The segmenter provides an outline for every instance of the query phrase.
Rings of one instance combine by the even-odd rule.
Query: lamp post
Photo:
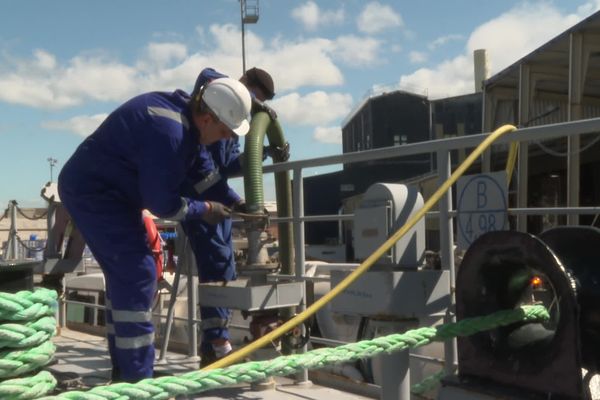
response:
[[[53,169],[56,164],[58,160],[52,157],[48,157],[47,160],[49,164],[50,168],[50,182],[54,181],[53,180]]]
[[[246,70],[245,55],[245,24],[252,24],[257,23],[259,16],[259,0],[240,0],[241,23],[242,43],[242,61],[243,67],[242,74],[244,74]]]

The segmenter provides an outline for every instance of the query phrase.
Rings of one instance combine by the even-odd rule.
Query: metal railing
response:
[[[293,185],[292,196],[293,212],[291,220],[294,228],[295,275],[298,280],[305,280],[305,222],[350,220],[352,215],[333,215],[305,216],[304,211],[304,194],[303,171],[309,168],[387,159],[435,152],[439,186],[450,177],[452,171],[451,151],[477,147],[489,134],[487,133],[442,139],[398,146],[297,161],[290,161],[263,167],[263,174],[287,171],[292,171]],[[600,132],[600,118],[549,125],[543,125],[520,129],[500,137],[492,146],[504,145],[514,142],[540,141],[575,135]],[[455,304],[454,294],[455,290],[454,239],[454,220],[456,213],[452,205],[450,191],[439,200],[439,211],[428,213],[429,217],[439,218],[440,246],[440,256],[442,268],[449,271],[451,304]],[[600,207],[580,207],[556,208],[533,209],[514,208],[507,210],[511,215],[540,215],[552,213],[575,214],[600,214]],[[445,363],[447,373],[451,373],[456,362],[456,340],[445,344],[445,359],[453,361]],[[451,322],[455,320],[454,314],[449,312],[445,322]],[[297,311],[302,312],[305,308],[304,303]],[[282,218],[281,221],[289,221],[291,218]],[[273,218],[274,223],[278,220]]]
[[[304,215],[304,186],[303,177],[305,169],[319,167],[417,155],[427,153],[434,153],[437,161],[437,172],[440,185],[451,175],[451,151],[456,150],[477,147],[489,134],[477,134],[398,146],[297,161],[290,161],[266,166],[262,169],[264,174],[287,171],[292,171],[293,183],[292,198],[293,210],[291,218],[272,218],[272,222],[289,222],[293,223],[295,263],[295,275],[285,277],[303,281],[312,280],[306,275],[305,236],[305,223],[325,221],[348,221],[353,219],[353,214]],[[496,141],[493,146],[504,145],[515,141],[522,142],[540,141],[570,136],[600,132],[600,118],[524,128],[503,136]],[[455,279],[455,272],[453,247],[454,243],[454,218],[458,215],[451,202],[451,193],[446,193],[439,203],[439,211],[429,212],[426,217],[439,219],[440,245],[440,255],[442,267],[450,272],[450,284],[449,293],[454,293]],[[542,215],[546,214],[565,215],[600,215],[600,207],[544,207],[542,208],[508,208],[509,215]],[[451,369],[456,361],[455,343],[448,343],[445,352],[445,359],[454,361],[446,364]],[[315,342],[336,344],[335,340],[319,338]],[[299,311],[303,310],[306,305],[302,304]],[[449,313],[449,319],[453,319],[453,315]]]

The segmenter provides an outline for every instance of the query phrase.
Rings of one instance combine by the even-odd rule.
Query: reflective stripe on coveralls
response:
[[[186,117],[180,113],[174,111],[169,109],[158,107],[148,107],[147,109],[149,115],[169,118],[183,125],[187,129],[189,129],[189,123]]]
[[[209,173],[204,179],[195,184],[194,183],[194,188],[197,194],[199,195],[203,193],[218,182],[222,177],[217,168]]]

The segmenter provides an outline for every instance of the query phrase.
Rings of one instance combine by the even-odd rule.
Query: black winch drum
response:
[[[544,394],[552,393],[555,398],[582,398],[581,367],[598,372],[600,364],[600,230],[592,227],[556,227],[537,236],[525,233],[509,231],[490,232],[477,239],[468,249],[458,271],[456,282],[457,319],[487,315],[499,310],[516,308],[522,305],[544,304],[551,314],[547,323],[520,323],[467,337],[458,339],[459,376],[461,380],[492,383],[519,388],[528,392]]]

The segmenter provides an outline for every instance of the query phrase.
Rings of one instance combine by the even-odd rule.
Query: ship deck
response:
[[[55,356],[56,362],[46,369],[55,375],[59,381],[63,381],[61,390],[67,390],[64,385],[73,384],[72,389],[79,390],[104,384],[110,380],[111,366],[107,351],[106,338],[64,328],[53,340],[57,347]],[[235,386],[212,390],[193,395],[176,397],[179,399],[201,399],[205,400],[228,399],[234,399],[238,400],[249,399],[310,400],[314,399],[343,400],[358,400],[371,398],[316,384],[296,385],[292,379],[276,377],[276,388],[259,391],[253,390],[250,384],[240,384]],[[174,375],[186,373],[198,368],[198,362],[192,361],[185,355],[171,352],[167,355],[167,362],[163,363],[157,362],[156,370],[165,374]]]

